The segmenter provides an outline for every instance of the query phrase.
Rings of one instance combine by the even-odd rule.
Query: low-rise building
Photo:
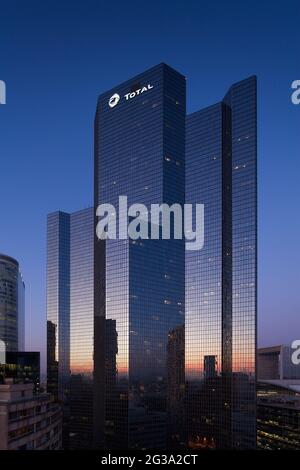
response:
[[[258,382],[258,386],[257,391],[258,395],[257,412],[257,443],[258,449],[269,450],[300,450],[300,386],[288,386],[283,383],[281,385],[276,382],[267,381],[265,382]]]
[[[0,384],[0,450],[56,450],[61,449],[62,433],[62,413],[60,405],[54,402],[50,394],[46,393],[34,394],[34,384],[30,383],[14,383],[14,379],[6,379],[4,384]]]
[[[278,346],[269,347],[259,349],[257,357],[258,363],[257,404],[257,445],[258,449],[271,450],[300,450],[300,366],[292,363],[292,355],[293,351],[291,347],[283,345]]]

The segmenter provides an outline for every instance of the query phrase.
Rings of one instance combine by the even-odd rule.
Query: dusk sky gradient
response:
[[[259,243],[258,286],[259,292],[258,329],[259,345],[266,346],[300,339],[300,261],[299,250],[300,230],[299,201],[300,187],[299,140],[300,106],[293,105],[290,98],[292,81],[300,78],[300,5],[299,1],[214,1],[108,1],[18,1],[0,2],[0,79],[7,83],[7,104],[0,107],[0,157],[1,161],[0,208],[0,251],[19,260],[26,285],[26,350],[44,350],[46,331],[46,214],[56,210],[74,211],[90,206],[93,200],[93,121],[98,94],[161,62],[166,62],[186,76],[188,112],[192,112],[221,100],[231,84],[256,73],[258,79],[258,121]]]

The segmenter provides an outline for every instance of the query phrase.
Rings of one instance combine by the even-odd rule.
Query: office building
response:
[[[259,348],[257,353],[258,357],[257,366],[258,370],[257,372],[259,380],[277,380],[281,382],[285,380],[287,384],[296,380],[300,380],[300,369],[299,365],[293,363],[292,358],[293,352],[296,351],[287,345],[279,345],[265,348]]]
[[[258,377],[257,392],[257,443],[258,449],[271,450],[300,450],[300,378],[299,365],[294,364],[292,360],[292,355],[295,350],[286,345],[278,345],[264,348],[259,348],[257,354],[257,373]]]
[[[19,267],[19,262],[12,257],[0,254],[0,340],[4,342],[6,351],[16,351],[24,349],[25,337],[25,286]]]
[[[0,385],[0,450],[57,450],[61,448],[61,428],[62,422],[61,408],[57,403],[53,403],[51,396],[48,394],[33,394],[34,385],[30,384],[14,383],[14,379],[6,379],[5,383]]]
[[[186,125],[186,203],[202,203],[205,207],[204,244],[202,251],[186,251],[185,362],[187,417],[187,441],[190,448],[224,448],[247,449],[255,448],[256,437],[255,389],[256,311],[256,216],[257,210],[256,179],[256,77],[251,77],[232,86],[221,102],[187,116]]]
[[[88,448],[92,446],[93,438],[93,330],[94,326],[93,255],[93,233],[94,216],[93,209],[89,208],[70,214],[63,212],[56,212],[48,215],[48,256],[47,279],[47,390],[63,403],[64,419],[64,447],[77,448]]]
[[[59,396],[63,376],[68,377],[64,401],[68,404],[69,447],[74,448],[137,449],[202,448],[252,449],[256,447],[256,234],[256,78],[252,77],[232,85],[222,102],[186,116],[186,79],[167,65],[160,64],[99,96],[95,118],[94,208],[72,214],[57,212],[48,216],[48,272],[47,276],[48,386]],[[96,234],[96,208],[104,202],[118,209],[120,196],[127,196],[127,205],[142,204],[149,210],[151,204],[204,204],[204,248],[197,251],[185,251],[185,239],[97,239]],[[131,219],[120,217],[117,231],[124,231]]]
[[[167,351],[167,410],[168,414],[167,429],[167,444],[168,448],[178,448],[184,446],[185,438],[184,428],[185,426],[185,345],[185,333],[184,324],[170,331],[168,338]]]
[[[34,384],[34,388],[33,392],[36,394],[40,392],[40,352],[23,352],[20,351],[16,352],[6,352],[6,359],[4,364],[0,364],[0,379],[3,384],[6,378],[13,378],[16,383],[30,383]]]
[[[47,222],[47,390],[57,399],[65,401],[68,394],[68,385],[70,365],[70,241],[70,219],[69,214],[62,212],[56,212],[48,215]]]
[[[259,381],[257,389],[257,445],[258,449],[267,450],[300,450],[300,379],[297,385],[288,385],[285,380],[275,382],[267,381]]]
[[[96,394],[95,410],[98,426],[95,430],[96,442],[110,448],[142,449],[147,448],[167,448],[167,399],[168,393],[167,348],[170,331],[184,324],[184,240],[95,240],[95,373],[96,387],[108,382],[105,378],[105,355],[102,326],[105,320],[113,320],[116,326],[117,340],[117,379],[115,400],[108,399],[110,392],[108,387]],[[95,207],[104,202],[117,208],[119,195],[127,196],[129,205],[136,203],[144,204],[149,211],[151,203],[184,204],[185,107],[185,78],[167,65],[160,64],[101,95],[98,100],[95,122]],[[120,220],[120,226],[127,225],[128,220]]]
[[[94,292],[93,288],[94,274],[93,268],[94,264],[93,254],[94,234],[93,230],[94,222],[94,214],[93,207],[70,214],[70,371],[71,375],[70,380],[70,439],[69,448],[74,449],[92,448],[93,438],[93,352],[94,340],[93,336],[94,322]]]
[[[47,320],[47,391],[53,395],[57,401],[58,399],[58,381],[59,383],[58,366],[59,362],[58,360],[56,346],[56,335],[57,329],[56,324],[49,320]]]

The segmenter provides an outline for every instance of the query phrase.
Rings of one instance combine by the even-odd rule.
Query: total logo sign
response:
[[[123,98],[127,101],[132,99],[141,94],[152,89],[153,89],[153,85],[149,84],[147,85],[142,87],[135,90],[135,91],[125,94]],[[119,102],[121,100],[121,96],[117,93],[114,93],[109,99],[108,103],[110,108],[114,108]]]

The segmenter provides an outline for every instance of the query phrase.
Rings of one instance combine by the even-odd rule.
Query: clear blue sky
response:
[[[45,297],[46,213],[59,209],[73,211],[92,204],[93,120],[97,95],[147,68],[164,61],[185,74],[188,80],[188,111],[192,112],[220,100],[231,83],[257,73],[259,84],[259,344],[264,346],[300,338],[299,186],[299,140],[300,106],[291,105],[291,81],[300,78],[300,9],[298,1],[230,1],[172,0],[144,2],[140,1],[19,1],[11,0],[0,5],[0,78],[7,82],[7,106],[0,106],[0,156],[1,160],[0,209],[0,251],[17,258],[20,262],[26,283],[27,332],[27,349],[44,349],[45,333]]]

